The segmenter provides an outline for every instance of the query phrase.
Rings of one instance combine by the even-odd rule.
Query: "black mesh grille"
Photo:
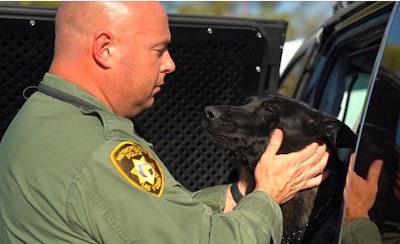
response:
[[[181,46],[170,49],[178,68],[175,73],[168,77],[164,89],[153,107],[138,117],[135,122],[144,137],[154,143],[156,151],[165,163],[181,183],[191,188],[196,188],[229,181],[233,170],[233,164],[231,164],[227,153],[218,148],[210,141],[202,127],[202,111],[205,106],[217,103],[228,103],[237,102],[238,96],[244,98],[237,92],[240,82],[244,81],[242,76],[245,48],[239,45],[228,48],[222,44],[220,45],[205,45],[201,47],[187,47]],[[221,54],[230,57],[222,59]]]
[[[231,181],[235,176],[234,158],[227,152],[217,147],[207,136],[202,127],[202,111],[205,106],[212,104],[236,104],[247,95],[256,93],[260,85],[261,74],[269,76],[268,72],[256,73],[256,66],[263,63],[267,41],[256,34],[260,31],[253,27],[218,25],[204,23],[204,18],[198,23],[182,23],[172,17],[171,24],[171,32],[173,40],[170,47],[171,54],[177,66],[177,70],[166,78],[166,83],[154,106],[135,119],[135,129],[146,139],[154,144],[155,150],[174,176],[185,186],[192,190]],[[22,95],[25,88],[37,85],[48,68],[52,57],[54,33],[52,16],[45,16],[33,22],[28,17],[8,18],[0,18],[1,62],[1,78],[0,99],[1,113],[0,136],[2,136],[11,120],[25,100]],[[30,89],[27,95],[34,90]]]
[[[0,136],[2,136],[14,116],[25,100],[22,95],[25,88],[36,85],[42,78],[44,73],[48,68],[51,62],[53,41],[53,24],[44,22],[40,29],[41,30],[47,29],[49,34],[44,34],[37,31],[40,28],[35,28],[31,25],[29,20],[24,20],[0,19],[0,39],[1,43],[0,54],[1,61],[0,62],[1,75],[0,92],[0,105],[1,111],[0,128]]]

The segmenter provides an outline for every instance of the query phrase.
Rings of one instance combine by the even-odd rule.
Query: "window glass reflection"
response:
[[[370,165],[376,159],[382,159],[384,162],[380,176],[378,186],[378,191],[375,202],[372,208],[369,212],[369,217],[378,227],[384,241],[390,239],[392,243],[398,243],[393,238],[400,242],[400,152],[399,148],[400,136],[400,27],[400,17],[398,11],[392,23],[375,81],[362,130],[354,168],[355,172],[365,179]]]

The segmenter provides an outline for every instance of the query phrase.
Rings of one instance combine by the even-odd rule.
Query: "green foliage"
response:
[[[58,7],[60,3],[60,1],[18,1],[17,3],[21,5],[28,6],[35,6],[52,7]]]
[[[209,15],[224,16],[230,13],[235,5],[235,3],[226,1],[222,2],[216,2],[218,1],[212,2],[198,2],[195,1],[191,2],[185,2],[185,4],[180,4],[176,6],[176,12],[180,14],[188,14],[205,15]]]

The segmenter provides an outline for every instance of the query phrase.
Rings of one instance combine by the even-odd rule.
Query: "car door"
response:
[[[370,89],[375,81],[375,68],[384,47],[389,27],[396,26],[392,21],[394,10],[398,8],[398,2],[355,2],[340,10],[318,30],[306,40],[283,73],[278,92],[302,100],[321,111],[328,113],[336,117],[350,127],[354,133],[361,135],[365,111],[370,94]],[[343,206],[339,206],[335,212],[337,219],[332,218],[321,225],[312,243],[336,243],[340,242],[341,223]],[[388,107],[381,103],[373,110],[383,112],[390,108],[396,111],[400,107],[394,102],[388,102]],[[372,141],[376,143],[370,147],[370,151],[377,149],[376,144],[383,145],[385,134],[383,130],[378,134],[379,140],[375,137]],[[376,97],[376,101],[386,101],[390,93],[397,90],[393,88],[386,88],[388,94],[380,92]],[[351,151],[338,149],[343,163],[347,164]],[[393,79],[393,74],[381,69],[377,77],[383,79],[384,77]],[[396,56],[390,56],[387,62],[395,64]],[[394,123],[397,119],[386,117],[384,121]],[[365,173],[366,166],[360,166],[356,163],[357,167]],[[367,153],[358,153],[358,160]],[[381,118],[374,115],[375,119]],[[392,50],[393,54],[399,54]],[[393,50],[393,45],[389,48]]]
[[[388,23],[371,75],[371,82],[367,93],[367,97],[360,125],[358,142],[355,151],[355,160],[354,171],[365,179],[369,168],[373,160],[380,159],[384,160],[383,168],[380,175],[378,186],[378,191],[374,205],[369,212],[369,216],[377,225],[381,233],[384,240],[392,238],[390,243],[400,243],[400,28],[400,10],[398,1],[393,9],[392,15]]]
[[[172,41],[169,47],[171,55],[177,66],[176,72],[166,77],[166,83],[154,106],[135,119],[135,130],[154,145],[155,150],[174,176],[187,188],[194,190],[207,186],[231,182],[236,176],[236,167],[230,154],[213,143],[202,128],[202,111],[205,106],[212,104],[237,104],[247,96],[255,94],[264,89],[275,89],[279,76],[279,64],[287,26],[286,22],[278,20],[263,20],[197,16],[169,15],[170,26]],[[2,47],[0,51],[1,60],[0,65],[0,105],[1,109],[0,138],[27,96],[32,93],[51,63],[53,50],[55,8],[27,7],[4,5],[0,8],[0,39]]]

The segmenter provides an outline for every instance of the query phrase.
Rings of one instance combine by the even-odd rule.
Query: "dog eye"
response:
[[[265,102],[261,105],[262,109],[266,112],[275,114],[278,113],[279,109],[279,106],[277,104],[273,104]]]
[[[270,106],[262,108],[265,109],[263,110],[271,113],[275,113],[275,111],[273,107],[268,107]]]

